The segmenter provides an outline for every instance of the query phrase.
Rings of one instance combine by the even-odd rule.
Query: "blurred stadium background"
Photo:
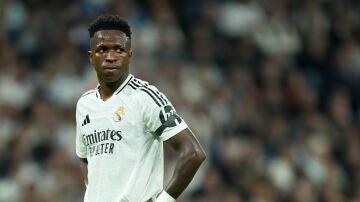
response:
[[[118,13],[129,20],[133,31],[133,59],[130,67],[133,74],[154,84],[169,97],[179,112],[187,121],[206,149],[208,159],[191,185],[178,201],[189,202],[360,202],[360,110],[360,3],[356,0],[239,0],[235,1],[219,0],[184,0],[180,1],[162,0],[69,0],[0,0],[0,112],[0,202],[73,202],[82,200],[84,188],[74,148],[75,129],[74,125],[75,103],[82,93],[96,84],[96,77],[87,59],[88,42],[87,25],[100,13]]]

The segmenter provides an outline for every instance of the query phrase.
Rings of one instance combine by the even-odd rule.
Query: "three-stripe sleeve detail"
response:
[[[159,107],[166,105],[168,102],[158,91],[150,88],[147,84],[143,83],[140,82],[135,79],[134,79],[129,82],[129,86],[130,86],[134,89],[140,88],[139,89],[142,91],[148,94]]]
[[[166,129],[166,128],[173,127],[177,125],[182,121],[180,117],[176,114],[176,112],[173,108],[170,103],[163,94],[154,87],[153,87],[146,82],[133,78],[128,84],[132,89],[136,90],[140,90],[146,93],[156,104],[160,109],[159,114],[159,119],[161,123],[161,125],[154,131],[154,135],[161,136]]]

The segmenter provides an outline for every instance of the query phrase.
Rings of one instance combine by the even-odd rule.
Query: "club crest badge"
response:
[[[123,118],[125,114],[124,112],[125,108],[124,106],[119,106],[115,112],[113,116],[113,120],[116,122],[120,122]]]

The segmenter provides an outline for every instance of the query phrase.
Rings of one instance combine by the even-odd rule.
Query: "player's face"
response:
[[[122,31],[116,30],[100,30],[95,33],[90,42],[90,49],[91,49],[88,53],[91,64],[93,65],[95,69],[100,83],[108,83],[121,82],[125,80],[129,73],[129,65],[130,59],[132,55],[130,39]]]

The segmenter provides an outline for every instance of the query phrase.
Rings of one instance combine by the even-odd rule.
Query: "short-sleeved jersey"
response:
[[[88,164],[88,183],[85,194],[84,202],[142,202],[154,196],[163,189],[163,175],[164,171],[163,152],[163,142],[187,128],[187,124],[176,112],[169,100],[155,87],[130,75],[108,100],[104,101],[100,98],[99,87],[82,95],[77,104],[76,115],[77,132],[76,137],[76,155],[81,158],[87,158]]]

